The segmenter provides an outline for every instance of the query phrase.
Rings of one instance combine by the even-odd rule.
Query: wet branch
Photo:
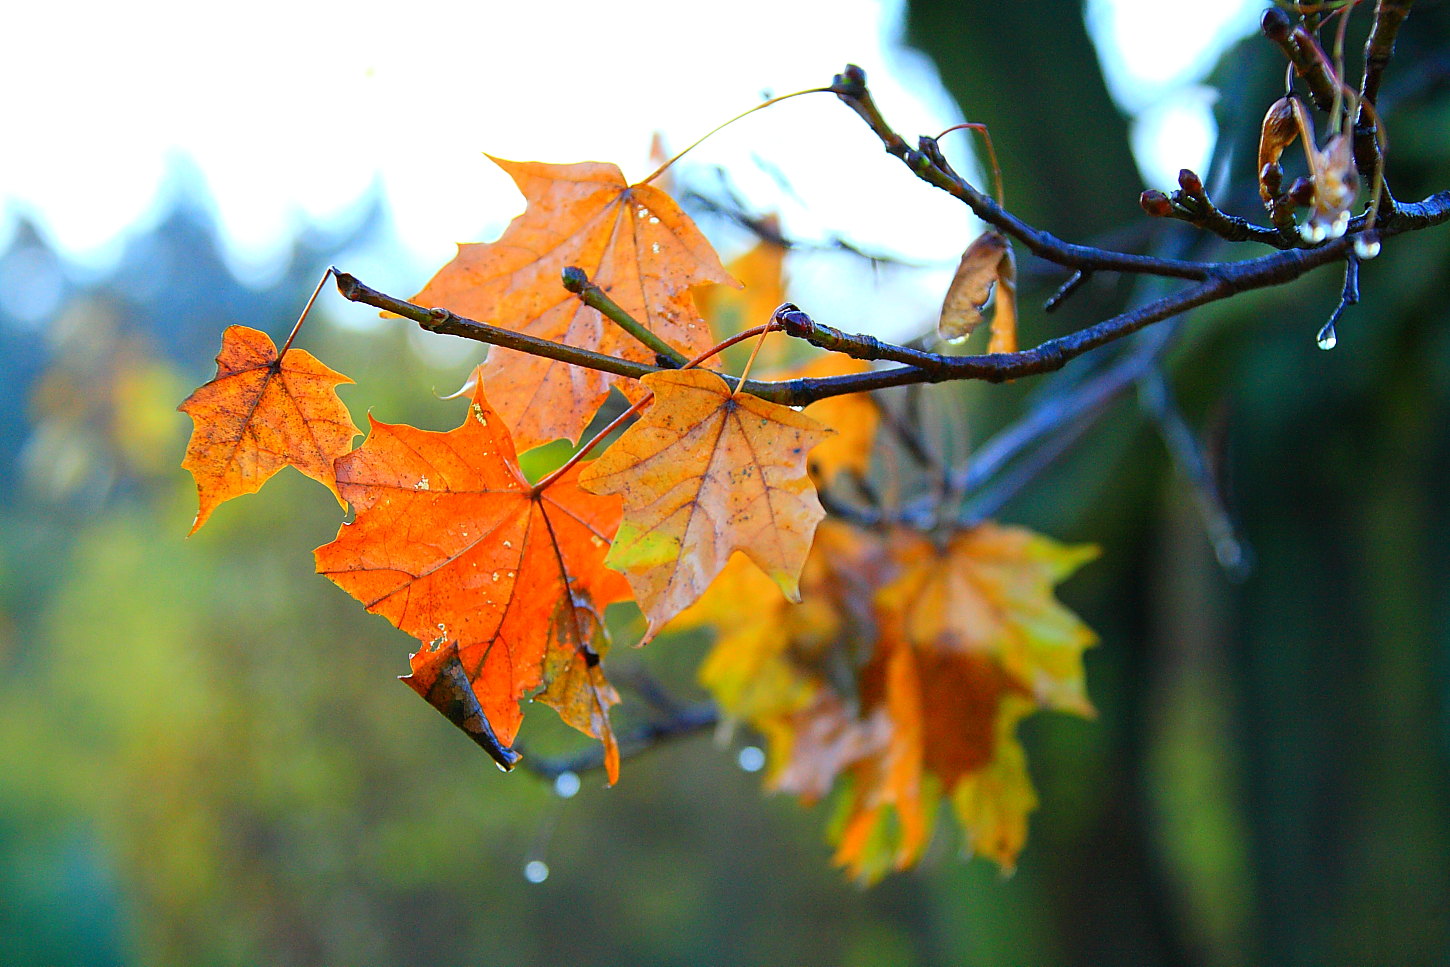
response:
[[[903,363],[900,367],[848,375],[776,381],[746,380],[741,390],[763,399],[797,407],[830,397],[906,385],[972,379],[999,382],[1056,371],[1078,356],[1193,308],[1251,290],[1285,284],[1327,264],[1340,262],[1351,254],[1355,221],[1351,222],[1351,233],[1312,249],[1291,249],[1237,262],[1197,263],[1138,256],[1120,256],[1164,266],[1193,267],[1196,284],[1031,349],[1013,353],[949,356],[885,342],[870,336],[851,334],[816,322],[801,311],[784,317],[784,331],[821,348],[862,359]],[[339,292],[345,297],[410,319],[429,331],[454,335],[635,379],[662,367],[574,347],[466,318],[444,309],[422,307],[374,290],[345,272],[335,273]],[[1395,203],[1375,228],[1381,239],[1450,222],[1450,191],[1441,191],[1417,203]],[[1084,268],[1114,268],[1114,259],[1104,259]],[[1072,249],[1095,253],[1103,251],[1074,245]],[[727,374],[720,374],[733,387],[738,380]]]
[[[719,710],[710,702],[682,708],[671,717],[646,723],[638,728],[617,735],[621,758],[630,758],[671,739],[683,737],[713,728],[719,721]],[[576,754],[556,757],[531,757],[525,753],[518,766],[548,779],[555,779],[565,773],[584,773],[604,768],[604,752],[602,744],[592,744]]]

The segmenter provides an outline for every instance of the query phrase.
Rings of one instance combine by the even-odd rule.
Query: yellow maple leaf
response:
[[[797,601],[799,576],[823,511],[806,471],[807,452],[831,431],[795,410],[744,394],[733,395],[721,377],[702,369],[650,373],[641,381],[656,397],[646,414],[579,475],[580,487],[597,494],[622,494],[625,514],[605,563],[625,574],[649,622],[644,641],[651,639],[665,623],[698,598],[738,549],[764,570],[787,597]]]

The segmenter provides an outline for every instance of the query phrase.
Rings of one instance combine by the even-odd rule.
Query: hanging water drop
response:
[[[766,756],[761,748],[754,746],[746,746],[740,749],[737,759],[740,768],[744,771],[752,773],[757,772],[765,765]]]
[[[559,774],[554,781],[554,792],[560,797],[565,799],[572,798],[579,791],[581,783],[577,774],[571,771],[566,771]]]
[[[1334,321],[1330,320],[1320,331],[1317,337],[1317,344],[1320,349],[1327,351],[1333,349],[1337,344],[1337,334]]]
[[[525,864],[523,872],[525,877],[528,882],[535,884],[543,883],[549,876],[549,868],[546,863],[541,860],[531,860]]]
[[[1355,238],[1354,250],[1358,258],[1365,261],[1370,260],[1378,256],[1381,250],[1381,243],[1371,235],[1363,234]]]

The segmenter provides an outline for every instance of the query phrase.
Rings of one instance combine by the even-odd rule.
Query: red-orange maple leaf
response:
[[[606,644],[601,616],[606,605],[629,597],[626,583],[602,562],[621,515],[618,500],[588,494],[577,487],[578,466],[537,492],[519,471],[514,445],[503,419],[490,407],[479,384],[461,427],[443,433],[373,421],[365,444],[336,464],[341,491],[358,512],[354,523],[343,525],[335,541],[316,549],[317,570],[424,645],[411,659],[413,673],[405,681],[487,747],[474,720],[467,725],[458,718],[480,715],[503,747],[511,743],[523,718],[518,701],[543,687],[538,699],[557,708],[566,722],[604,741],[610,782],[618,775],[618,753],[608,724],[608,707],[618,701],[596,666]],[[457,691],[457,661],[479,705],[476,710]]]
[[[515,180],[529,205],[494,243],[459,245],[459,253],[412,301],[431,307],[440,306],[487,322],[576,346],[652,363],[654,354],[563,288],[559,280],[563,267],[578,266],[630,315],[690,357],[704,351],[712,343],[688,289],[695,285],[732,282],[708,242],[669,195],[651,184],[629,185],[616,165],[592,162],[569,165],[493,160]],[[576,440],[618,377],[494,347],[482,371],[522,450],[562,437]]]
[[[333,460],[349,450],[359,431],[336,393],[336,386],[353,380],[328,368],[304,350],[291,349],[279,360],[273,340],[264,332],[234,324],[225,331],[215,377],[192,393],[178,408],[193,418],[194,428],[182,466],[191,472],[198,486],[199,507],[191,532],[200,528],[219,504],[233,497],[255,492],[283,466],[292,465],[338,494]]]

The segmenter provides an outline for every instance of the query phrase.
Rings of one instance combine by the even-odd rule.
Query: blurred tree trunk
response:
[[[1052,0],[1030,4],[952,0],[911,0],[907,14],[907,41],[930,55],[937,63],[945,86],[961,106],[967,120],[988,124],[999,152],[1011,208],[1018,215],[1072,240],[1121,225],[1138,212],[1136,198],[1143,187],[1128,146],[1126,122],[1111,100],[1103,81],[1097,55],[1084,27],[1080,2]]]
[[[1071,964],[1442,964],[1450,953],[1450,538],[1450,309],[1450,233],[1443,229],[1395,240],[1363,272],[1363,301],[1342,320],[1338,350],[1319,352],[1313,337],[1337,302],[1341,279],[1330,269],[1289,288],[1254,294],[1192,315],[1171,361],[1171,377],[1190,423],[1224,425],[1221,465],[1232,482],[1232,505],[1258,561],[1247,581],[1234,585],[1215,565],[1186,487],[1131,401],[1118,407],[1062,469],[1008,509],[1008,517],[1060,522],[1106,547],[1089,593],[1067,592],[1105,640],[1090,662],[1090,685],[1103,714],[1098,749],[1069,729],[1048,725],[1027,736],[1046,752],[1033,774],[1044,793],[1023,869],[1051,916],[1033,921],[1057,936],[1024,940],[1023,949],[1053,949]],[[934,58],[968,120],[989,122],[1002,159],[1010,209],[1038,226],[1072,240],[1138,222],[1139,175],[1128,153],[1126,124],[1108,97],[1077,3],[1004,4],[966,0],[910,0],[908,39]],[[1450,8],[1420,4],[1406,24],[1384,88],[1391,182],[1399,198],[1410,201],[1450,186]],[[1213,78],[1231,189],[1217,196],[1223,207],[1259,220],[1252,162],[1261,112],[1282,88],[1283,63],[1272,47],[1255,36],[1230,52]],[[1095,772],[1086,791],[1052,775],[1088,750]],[[1223,248],[1199,239],[1197,257],[1240,258],[1263,253],[1258,247]],[[1081,497],[1083,473],[1110,480],[1093,498]],[[1357,78],[1362,40],[1353,43],[1347,73]],[[1165,239],[1184,238],[1191,229],[1157,224]]]

